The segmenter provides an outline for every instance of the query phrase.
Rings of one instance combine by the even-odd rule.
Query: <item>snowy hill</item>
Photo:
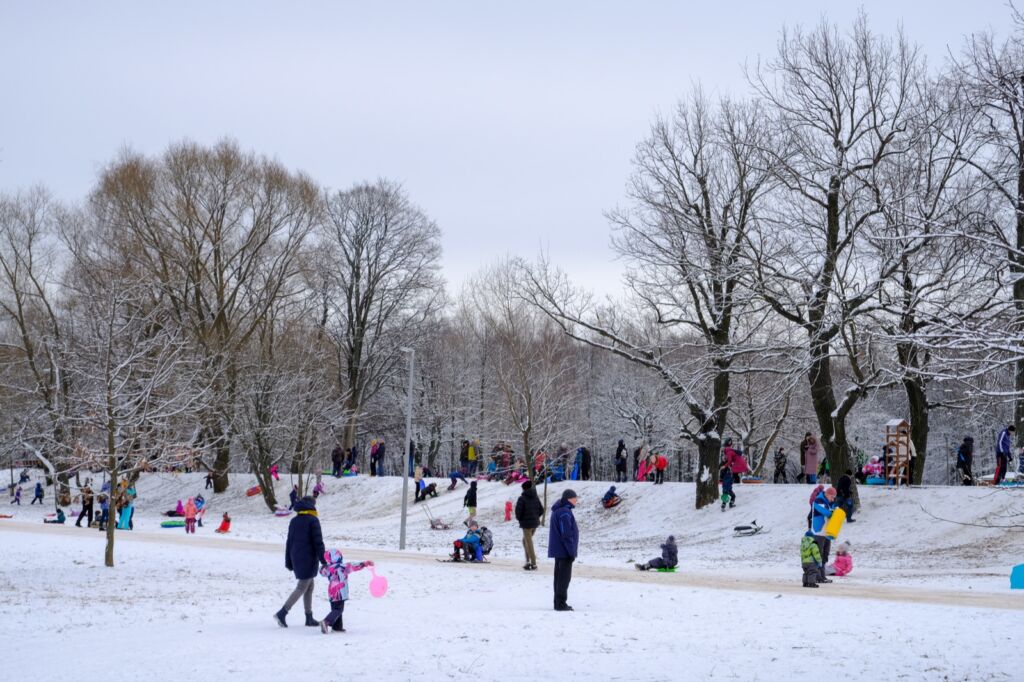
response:
[[[722,513],[717,506],[693,510],[693,484],[618,484],[624,503],[609,511],[599,505],[608,482],[574,482],[549,485],[548,496],[552,503],[570,485],[581,496],[576,514],[581,531],[580,563],[624,567],[659,554],[658,546],[668,534],[676,535],[682,570],[739,576],[790,579],[798,570],[798,543],[806,525],[810,485],[736,485],[737,507]],[[1024,520],[1024,488],[920,488],[895,490],[861,486],[862,508],[839,537],[852,543],[856,579],[871,582],[900,582],[909,578],[941,585],[1004,590],[1011,565],[1024,562],[1024,531],[986,528],[936,520],[933,516],[969,524],[1020,525]],[[317,504],[327,543],[346,548],[397,549],[401,501],[400,477],[369,478],[361,476],[341,479],[323,478],[328,489]],[[206,495],[210,507],[204,531],[210,535],[224,510],[233,517],[232,537],[283,543],[289,519],[272,516],[260,496],[245,497],[245,489],[254,482],[244,474],[233,474],[227,493]],[[431,531],[423,504],[413,504],[410,491],[407,547],[414,551],[443,556],[463,531],[465,483],[448,493],[446,480],[435,479],[441,494],[427,503],[432,514],[453,525],[450,531]],[[140,479],[136,529],[157,531],[162,512],[175,507],[177,500],[203,492],[203,474],[146,474]],[[478,520],[495,534],[494,557],[516,560],[522,557],[518,525],[503,522],[505,501],[517,499],[520,487],[482,481],[478,483]],[[753,537],[734,538],[732,527],[755,520],[769,531]],[[38,507],[9,507],[20,521],[42,516]],[[286,500],[291,485],[285,475],[277,485],[278,500]],[[543,528],[537,534],[539,556],[546,555],[547,538]]]

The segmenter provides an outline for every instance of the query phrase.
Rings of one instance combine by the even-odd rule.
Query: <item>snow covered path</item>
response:
[[[642,573],[632,568],[616,568],[600,565],[589,565],[581,559],[574,569],[574,580],[589,579],[717,590],[728,590],[805,596],[806,590],[800,585],[798,571],[787,580],[687,572],[683,570],[673,574]],[[892,602],[1015,610],[1024,611],[1024,591],[995,593],[912,587],[899,588],[889,585],[851,583],[850,579],[837,579],[833,584],[818,591],[816,597],[871,600]],[[178,532],[120,532],[117,536],[118,543],[134,542],[194,546],[223,550],[271,552],[283,556],[283,543],[242,540],[220,536],[188,536]],[[74,527],[33,525],[22,522],[0,523],[0,532],[47,533],[83,537],[102,546],[104,537],[99,533],[86,533]],[[383,562],[434,563],[441,555],[429,555],[413,552],[365,550]],[[475,569],[491,571],[497,570],[522,572],[521,562],[505,559],[495,559],[488,565]]]
[[[735,580],[702,574],[647,575],[602,565],[580,565],[569,593],[575,613],[551,612],[550,563],[536,573],[524,573],[509,559],[487,566],[438,564],[430,556],[370,550],[346,551],[348,560],[374,559],[392,584],[389,594],[379,601],[368,597],[366,573],[355,573],[345,619],[347,634],[325,637],[316,630],[294,626],[302,614],[291,612],[292,627],[281,631],[270,619],[294,583],[283,567],[281,543],[142,531],[118,533],[118,567],[102,567],[102,534],[82,529],[45,527],[0,520],[0,640],[5,644],[4,679],[135,679],[180,680],[212,675],[244,680],[351,679],[357,675],[382,680],[434,679],[523,680],[670,680],[693,679],[736,680],[908,679],[1019,680],[1017,634],[1023,604],[1019,594],[958,594],[951,591],[887,587],[869,600],[858,587],[836,583],[812,592],[798,587],[799,569],[791,571],[792,586],[771,580]],[[325,584],[319,580],[314,601],[317,617],[326,612]],[[894,647],[894,634],[906,643]]]

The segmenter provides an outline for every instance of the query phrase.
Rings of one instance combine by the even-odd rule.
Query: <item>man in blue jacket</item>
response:
[[[554,580],[554,611],[573,611],[572,607],[567,604],[567,594],[572,575],[572,565],[577,555],[579,537],[578,528],[572,511],[578,499],[574,490],[568,489],[563,492],[560,500],[552,506],[549,533],[548,556],[555,559]]]
[[[315,498],[306,495],[295,503],[296,515],[290,522],[286,544],[285,566],[287,570],[293,571],[298,582],[295,588],[281,609],[274,615],[275,621],[280,627],[288,627],[285,618],[292,605],[302,596],[305,613],[305,625],[312,627],[319,626],[319,622],[314,619],[312,613],[312,596],[315,578],[320,565],[324,563],[325,548],[320,524],[315,507]]]
[[[998,485],[1006,475],[1008,467],[1008,463],[1011,457],[1013,437],[1015,436],[1015,426],[1010,424],[1000,432],[998,439],[996,449],[996,468],[993,481],[993,485]]]

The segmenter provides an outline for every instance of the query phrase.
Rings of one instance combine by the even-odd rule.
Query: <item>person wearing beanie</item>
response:
[[[578,495],[571,489],[565,489],[560,500],[552,506],[549,529],[548,557],[555,559],[554,582],[554,611],[572,611],[573,609],[567,602],[568,590],[572,574],[572,566],[578,552],[579,532],[573,513]]]
[[[966,486],[973,485],[973,478],[972,467],[973,461],[974,439],[970,436],[966,436],[957,451],[956,469],[961,472],[962,484]],[[1024,458],[1022,458],[1022,466],[1024,466]]]
[[[813,531],[809,530],[803,536],[800,549],[801,553],[801,560],[803,571],[803,587],[814,588],[818,588],[819,578],[819,574],[822,570],[822,559],[819,546],[816,541]]]
[[[468,513],[471,518],[475,517],[477,509],[477,481],[473,481],[469,483],[469,488],[464,497],[464,507],[468,508]]]
[[[616,491],[616,486],[612,485],[602,498],[602,504],[604,508],[609,509],[614,507],[621,503],[621,498]]]
[[[674,536],[670,534],[665,543],[661,545],[662,555],[649,561],[644,564],[636,564],[637,569],[645,571],[652,569],[672,569],[676,567],[678,563],[678,551]]]
[[[522,532],[522,542],[525,558],[524,570],[537,570],[537,562],[533,538],[544,512],[543,506],[539,499],[536,489],[530,481],[525,481],[522,485],[522,493],[515,504],[515,517],[518,522]]]
[[[998,485],[1006,475],[1009,461],[1012,457],[1013,439],[1015,435],[1015,426],[1010,424],[1000,432],[998,439],[996,449],[996,467],[992,485]]]
[[[825,575],[824,567],[828,560],[832,541],[824,533],[824,528],[834,509],[837,492],[835,488],[830,486],[816,495],[812,502],[812,537],[818,548],[819,554],[818,583],[832,583]]]
[[[301,596],[305,612],[305,626],[318,627],[320,623],[314,619],[312,613],[312,596],[315,578],[320,564],[324,563],[325,548],[320,524],[316,510],[315,499],[311,496],[304,496],[293,505],[297,515],[290,521],[286,543],[285,564],[286,570],[293,571],[298,583],[282,607],[274,616],[275,621],[281,628],[288,627],[285,618],[288,612]]]

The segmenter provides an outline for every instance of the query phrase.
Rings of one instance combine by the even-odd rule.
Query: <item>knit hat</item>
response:
[[[809,537],[813,538],[814,536],[814,534],[812,530],[808,530],[804,535],[804,537]]]
[[[675,538],[674,535],[670,535],[667,539],[668,542],[673,543],[675,542]]]
[[[522,490],[526,491],[526,490],[530,489],[533,485],[531,481],[527,480],[527,481],[523,482],[521,486]]]
[[[827,498],[832,498],[836,497],[837,493],[837,491],[834,487],[830,487],[825,490],[824,492]]]
[[[575,491],[571,489],[566,489],[563,493],[561,497],[562,501],[567,501],[567,500],[578,497]]]

